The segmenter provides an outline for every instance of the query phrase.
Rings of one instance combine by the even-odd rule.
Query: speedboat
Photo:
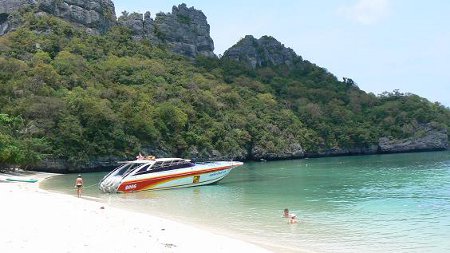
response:
[[[242,162],[232,161],[222,161],[199,163],[195,163],[190,160],[178,158],[164,158],[146,157],[131,161],[121,162],[121,165],[113,170],[102,179],[99,184],[99,189],[104,192],[111,193],[123,193],[152,190],[178,188],[196,186],[210,184],[217,182],[225,177],[234,168],[243,164]]]

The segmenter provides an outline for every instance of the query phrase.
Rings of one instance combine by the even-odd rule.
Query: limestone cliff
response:
[[[416,129],[416,136],[409,138],[397,140],[395,139],[390,139],[386,137],[380,138],[378,148],[380,153],[398,153],[402,152],[423,151],[429,151],[444,150],[448,149],[448,137],[446,129],[439,129],[432,126],[432,124],[426,124]]]
[[[20,18],[17,18],[17,14],[20,9],[28,6],[35,9],[35,13],[52,15],[63,19],[70,22],[75,25],[85,28],[89,33],[100,34],[105,32],[118,23],[123,26],[130,28],[135,39],[147,39],[155,44],[167,46],[173,52],[192,58],[200,55],[208,57],[215,57],[214,50],[214,43],[210,35],[210,27],[203,12],[192,7],[189,8],[184,4],[173,6],[171,13],[160,13],[156,14],[156,18],[152,20],[150,12],[143,14],[136,13],[128,14],[126,11],[117,21],[114,6],[112,0],[0,0],[0,36],[16,28],[20,25]]]
[[[285,64],[289,66],[293,64],[296,61],[301,60],[301,57],[297,56],[295,52],[291,49],[286,47],[274,38],[269,36],[264,36],[259,39],[257,39],[250,35],[248,35],[224,53],[223,58],[241,62],[253,68],[260,67]]]
[[[43,11],[56,16],[91,29],[95,32],[103,33],[115,24],[116,20],[115,10],[113,2],[110,0],[39,0],[38,8]]]
[[[27,5],[31,5],[36,3],[35,2],[34,0],[0,0],[0,13],[5,15],[6,14],[10,14]]]
[[[116,18],[114,5],[111,0],[0,0],[0,35],[2,35],[17,27],[16,19],[13,18],[15,13],[20,9],[29,6],[35,8],[36,12],[44,13],[58,17],[68,21],[78,26],[86,28],[88,32],[95,33],[104,33],[116,23]]]
[[[129,28],[133,31],[133,34],[136,39],[148,39],[154,43],[166,45],[174,52],[188,57],[193,58],[199,55],[210,57],[215,57],[214,50],[214,43],[210,35],[210,27],[205,16],[202,11],[197,10],[192,7],[188,8],[184,3],[178,6],[173,6],[171,13],[158,13],[153,21],[149,11],[143,15],[138,13],[129,14],[125,12],[118,20],[119,24]]]
[[[134,38],[138,40],[143,39],[148,39],[154,42],[159,42],[155,34],[154,27],[154,21],[151,17],[151,12],[146,12],[145,14],[135,13],[131,13],[123,12],[121,16],[118,19],[118,24],[128,28],[132,31]]]
[[[21,8],[35,4],[35,1],[31,0],[0,0],[0,36],[5,34],[11,30],[15,29],[18,25],[15,19],[13,14],[19,10]]]

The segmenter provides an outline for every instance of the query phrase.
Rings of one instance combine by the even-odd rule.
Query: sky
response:
[[[215,54],[220,55],[246,35],[252,35],[257,38],[266,35],[272,36],[287,47],[291,48],[304,59],[326,69],[342,80],[342,77],[352,78],[362,90],[376,94],[397,89],[404,93],[412,93],[450,107],[450,0],[430,0],[426,1],[412,0],[272,0],[227,0],[223,1],[203,0],[114,0],[118,17],[123,11],[143,13],[150,10],[153,18],[157,12],[171,12],[172,6],[184,3],[204,12],[211,27],[211,35],[215,44]]]

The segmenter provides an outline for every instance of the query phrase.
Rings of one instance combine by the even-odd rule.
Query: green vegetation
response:
[[[361,91],[352,81],[341,82],[326,70],[301,59],[291,68],[284,66],[269,66],[253,70],[237,63],[218,59],[199,58],[194,63],[144,41],[134,41],[129,30],[115,26],[107,35],[97,36],[89,35],[54,17],[37,17],[27,14],[25,26],[0,38],[0,164],[31,165],[46,157],[62,159],[78,165],[99,157],[133,158],[141,149],[158,150],[178,156],[187,157],[197,156],[204,157],[220,153],[223,157],[250,158],[254,147],[274,153],[286,150],[293,144],[300,144],[306,152],[312,153],[333,148],[366,147],[377,142],[383,136],[402,138],[414,135],[418,125],[432,122],[437,127],[449,128],[450,124],[450,109],[412,94],[402,94],[396,91],[378,96]]]
[[[36,138],[32,136],[33,127],[24,125],[24,121],[19,117],[10,117],[5,114],[0,114],[0,169],[5,166],[21,164],[25,165],[32,164],[39,161],[44,158],[44,152],[48,149],[48,145],[43,138]]]

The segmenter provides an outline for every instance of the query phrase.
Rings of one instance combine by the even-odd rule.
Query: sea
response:
[[[234,170],[220,182],[211,185],[171,190],[150,191],[127,194],[106,194],[99,191],[96,185],[106,173],[86,173],[82,175],[85,181],[85,197],[117,207],[154,215],[206,229],[215,233],[250,242],[277,252],[429,252],[450,252],[450,151],[433,152],[305,159],[297,160],[260,162],[248,162]],[[41,187],[47,190],[73,195],[76,173],[53,177],[41,183]],[[298,224],[289,224],[282,215],[285,208],[296,214],[299,220]]]

